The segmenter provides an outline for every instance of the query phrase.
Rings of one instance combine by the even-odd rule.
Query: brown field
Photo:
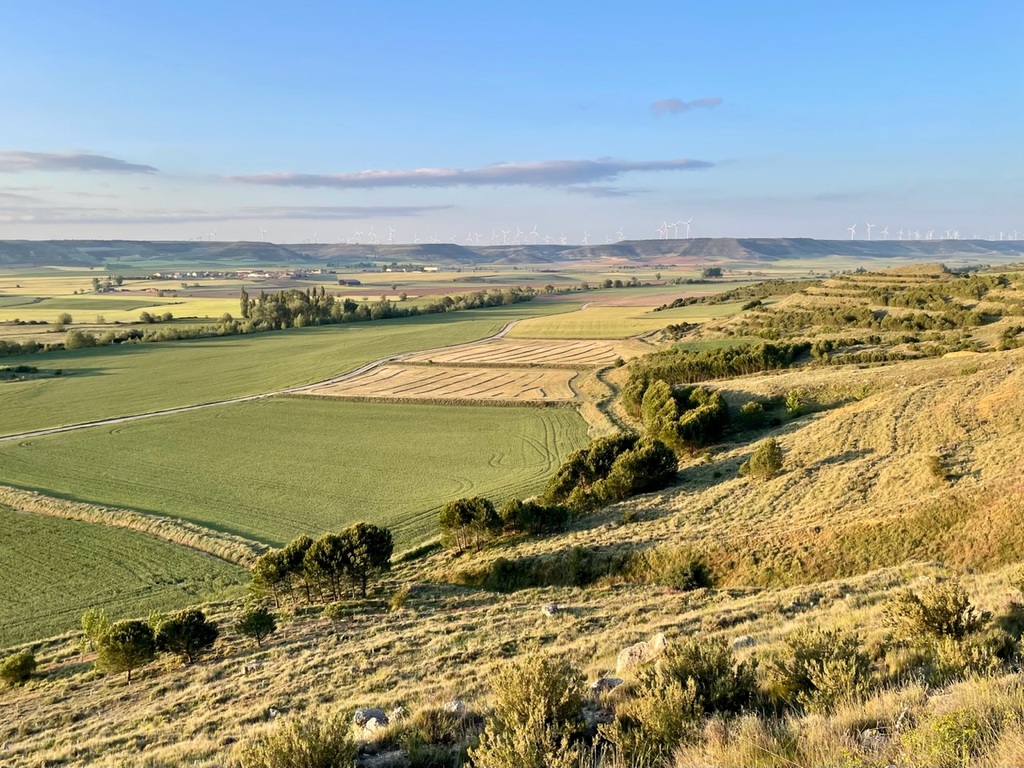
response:
[[[593,367],[611,364],[619,357],[626,359],[651,351],[651,347],[641,342],[630,342],[610,340],[524,340],[495,339],[414,354],[406,358],[409,362],[484,365],[539,365],[563,367]]]
[[[577,374],[569,370],[543,370],[500,368],[463,368],[397,364],[380,366],[351,379],[310,390],[307,394],[360,398],[410,399],[419,400],[468,400],[520,402],[571,401],[577,396],[569,383]]]

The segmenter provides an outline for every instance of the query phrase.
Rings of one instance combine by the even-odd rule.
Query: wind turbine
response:
[[[898,231],[898,240],[902,242],[904,231],[902,228]]]
[[[944,231],[944,239],[950,239],[951,230],[949,229],[948,229]]]
[[[471,232],[469,233],[468,233],[464,242],[464,243],[468,245],[472,245],[473,243],[473,233]]]
[[[856,224],[848,228],[847,228],[850,233],[850,240],[853,240],[855,238],[856,230]]]
[[[377,244],[379,241],[377,236],[374,231],[374,225],[372,225],[367,233],[367,237],[371,245],[372,244]]]
[[[266,231],[262,226],[258,229],[260,229],[261,239],[262,241],[266,241]]]
[[[1013,231],[1013,239],[1015,242],[1018,238],[1019,232],[1016,228]]]
[[[563,231],[560,236],[559,239],[559,244],[564,245],[566,244],[566,236]]]
[[[388,228],[388,243],[392,245],[396,231],[394,228],[389,225]]]
[[[492,228],[492,233],[490,243],[494,244],[498,237],[497,232],[493,229]]]
[[[926,234],[926,239],[930,241],[932,239],[934,232],[934,230],[928,230]]]
[[[871,232],[872,228],[876,225],[870,223],[866,223],[867,231],[867,240],[870,241],[871,239]]]
[[[673,228],[673,239],[678,239],[678,229],[680,224],[684,222],[680,220],[670,223],[669,222],[669,226]]]
[[[419,240],[418,235],[415,231],[413,241],[414,244],[419,244]]]
[[[354,234],[354,239],[356,244],[360,244],[363,233],[362,231],[355,231]]]
[[[589,245],[589,237],[588,233],[584,230],[582,243],[585,247]]]
[[[889,234],[887,224],[886,226],[882,231],[880,234],[883,236],[883,240],[887,240]]]
[[[510,234],[510,230],[501,229],[500,231],[502,234],[502,245],[508,245],[508,235]]]
[[[521,245],[522,234],[525,234],[517,225],[515,239],[514,241],[516,245]]]
[[[621,225],[620,228],[615,232],[615,236],[617,237],[619,242],[623,241],[625,238],[623,231],[623,227]]]
[[[475,237],[475,244],[478,245],[480,244],[481,234],[479,233],[474,233]]]
[[[684,223],[686,227],[686,238],[689,239],[690,237],[690,226],[693,220],[692,215],[691,218],[681,223]]]
[[[537,238],[539,234],[537,230],[537,225],[535,225],[533,229],[528,233],[528,236],[533,236],[534,240],[533,239],[533,244],[537,244]]]

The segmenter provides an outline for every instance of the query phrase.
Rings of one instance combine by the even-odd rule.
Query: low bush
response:
[[[741,464],[739,472],[743,476],[749,476],[764,480],[772,479],[780,472],[784,465],[783,455],[781,447],[775,438],[769,438],[759,443],[750,458]]]
[[[635,557],[632,571],[635,579],[639,581],[668,587],[682,591],[686,591],[713,586],[712,574],[705,560],[691,549],[684,546],[661,545]]]
[[[536,502],[511,499],[498,512],[506,531],[536,534],[548,533],[563,530],[569,518],[569,510],[560,505],[543,505]]]
[[[699,725],[704,717],[718,713],[736,715],[752,704],[757,694],[756,660],[735,664],[732,652],[723,640],[692,638],[668,647],[655,664],[639,669],[636,683],[636,695],[618,708],[614,723],[600,728],[601,735],[615,746],[625,765],[655,765],[663,763],[682,742],[691,741],[700,733]]]
[[[952,579],[944,581],[934,580],[918,594],[906,589],[897,595],[884,607],[884,622],[892,629],[897,640],[910,644],[926,640],[945,638],[960,640],[982,629],[990,617],[975,608],[958,580]]]
[[[523,768],[576,768],[583,754],[577,740],[583,728],[582,712],[584,696],[584,677],[565,659],[534,652],[520,661],[500,667],[490,681],[493,707],[477,747],[470,750],[470,756],[476,768],[507,768],[514,765]]]
[[[37,662],[34,655],[26,650],[9,656],[0,663],[0,679],[9,686],[21,685],[25,683],[37,669]]]
[[[870,659],[860,648],[858,636],[835,630],[816,629],[797,632],[786,640],[786,649],[772,661],[771,668],[775,694],[784,704],[810,710],[829,711],[842,702],[860,699],[867,693],[870,675]]]
[[[337,714],[326,716],[313,715],[290,718],[272,734],[256,738],[241,750],[241,765],[250,768],[336,768],[353,765],[357,754],[357,748],[351,736],[351,726],[345,717]]]

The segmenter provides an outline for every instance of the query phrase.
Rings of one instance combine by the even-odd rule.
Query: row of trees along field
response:
[[[385,298],[371,305],[361,304],[351,299],[337,299],[321,286],[304,291],[293,289],[270,294],[261,291],[257,298],[251,299],[243,287],[240,298],[241,317],[256,326],[275,329],[413,316],[513,304],[533,299],[536,295],[535,289],[517,287],[480,291],[462,295],[444,296],[424,305],[406,307]]]
[[[281,549],[266,553],[256,560],[252,568],[253,586],[259,591],[271,596],[278,608],[283,597],[289,597],[294,604],[297,595],[302,595],[310,605],[316,602],[326,603],[339,600],[351,589],[357,589],[360,596],[365,598],[370,579],[389,568],[394,546],[392,533],[388,529],[360,521],[338,533],[327,533],[315,541],[309,536],[299,537]]]

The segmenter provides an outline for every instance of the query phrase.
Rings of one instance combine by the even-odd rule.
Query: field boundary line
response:
[[[69,519],[127,529],[152,536],[174,544],[190,548],[246,568],[250,567],[257,557],[270,549],[267,545],[233,534],[219,531],[188,521],[127,509],[75,501],[50,496],[9,486],[0,485],[0,505],[19,512]]]

